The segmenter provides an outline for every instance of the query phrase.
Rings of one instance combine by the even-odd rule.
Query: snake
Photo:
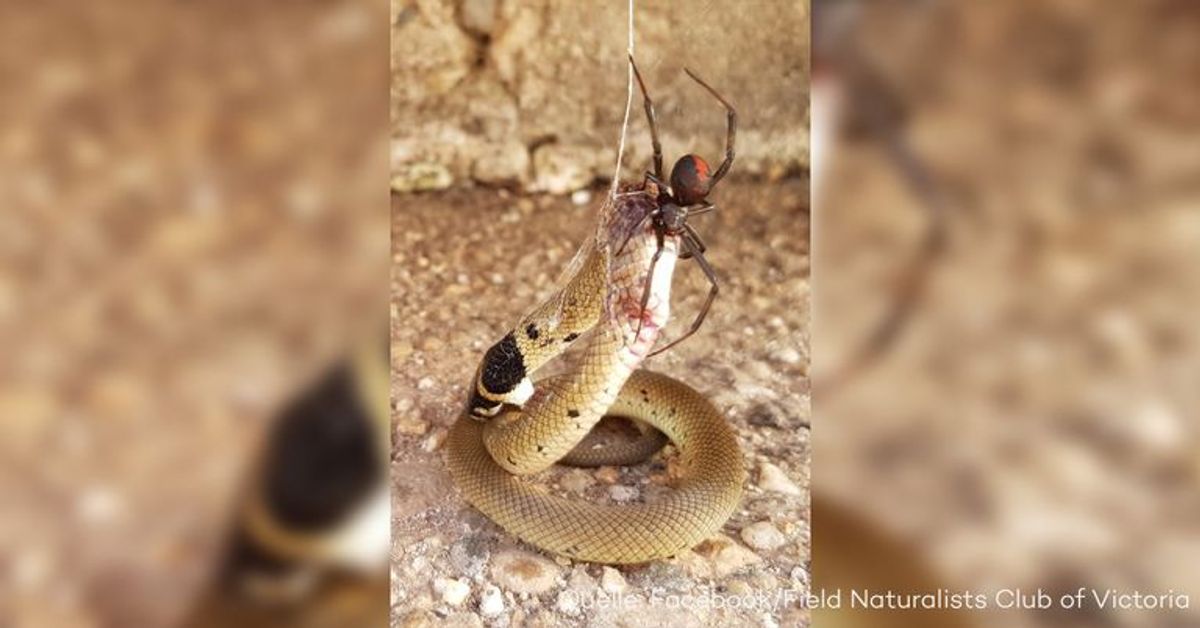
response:
[[[669,318],[671,281],[679,252],[678,236],[664,236],[658,261],[650,271],[660,236],[644,218],[656,205],[653,182],[622,185],[602,203],[597,224],[558,279],[553,294],[522,317],[517,325],[486,351],[473,378],[466,409],[451,428],[445,441],[447,468],[464,499],[516,538],[549,552],[582,561],[609,564],[641,563],[672,557],[695,546],[719,531],[739,505],[745,472],[735,433],[720,411],[700,392],[668,375],[640,368]],[[595,503],[554,494],[528,477],[559,462],[580,466],[639,463],[669,440],[679,452],[672,490],[656,499],[626,504]],[[604,416],[628,418],[643,427],[644,437],[606,451],[597,451],[588,436]],[[530,376],[577,341],[583,348],[566,372],[534,382]],[[650,298],[642,308],[643,289],[650,280]]]

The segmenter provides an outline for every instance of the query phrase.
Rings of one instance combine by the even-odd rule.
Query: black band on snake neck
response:
[[[527,375],[523,357],[517,344],[514,334],[510,332],[488,350],[484,358],[480,376],[480,382],[484,390],[488,393],[498,396],[507,394],[513,391]]]

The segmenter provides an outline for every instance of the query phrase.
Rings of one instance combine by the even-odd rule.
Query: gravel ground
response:
[[[441,442],[464,404],[466,386],[481,355],[524,311],[552,293],[554,279],[591,226],[603,190],[567,197],[513,195],[497,190],[456,190],[433,195],[393,195],[392,361],[394,418],[392,604],[394,625],[574,626],[586,618],[594,625],[806,625],[808,617],[795,600],[809,582],[809,327],[808,182],[794,179],[771,183],[725,182],[714,196],[722,211],[694,222],[709,242],[709,255],[724,288],[700,333],[653,362],[653,368],[670,373],[709,395],[735,426],[749,474],[742,506],[717,536],[675,559],[645,565],[610,568],[552,557],[509,536],[458,497],[442,462]],[[652,461],[647,469],[554,470],[545,474],[555,490],[601,500],[653,494],[662,475],[662,461]],[[697,267],[682,263],[677,274],[672,332],[677,333],[702,302],[707,287]],[[708,596],[761,596],[742,608],[680,608],[671,600],[686,598],[702,604]]]

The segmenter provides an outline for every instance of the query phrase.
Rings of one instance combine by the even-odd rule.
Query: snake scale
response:
[[[486,352],[474,379],[467,409],[453,426],[446,441],[448,470],[466,500],[519,539],[554,553],[585,561],[616,564],[645,562],[674,555],[699,543],[720,529],[739,503],[745,473],[735,435],[721,413],[703,395],[671,377],[639,368],[668,319],[670,284],[679,249],[678,237],[668,236],[652,276],[648,269],[658,245],[654,229],[641,219],[654,208],[656,194],[624,185],[601,209],[599,224],[562,275],[557,292],[522,318],[519,324]],[[618,450],[616,459],[592,456],[585,438],[604,415],[634,418],[662,432],[678,448],[680,465],[673,491],[659,500],[623,505],[596,504],[557,496],[523,478],[566,458],[577,464],[628,464],[646,456],[662,444],[661,439],[636,454]],[[530,375],[581,337],[586,344],[577,363],[567,373],[533,383]],[[644,284],[649,278],[653,283],[645,310],[641,307]]]

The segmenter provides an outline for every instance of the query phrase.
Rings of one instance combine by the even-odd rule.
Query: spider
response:
[[[642,93],[652,141],[654,173],[645,172],[645,180],[653,182],[657,189],[656,207],[642,218],[618,251],[622,251],[632,235],[639,232],[646,221],[650,220],[657,239],[657,249],[652,259],[641,301],[641,311],[645,310],[648,304],[654,271],[661,255],[666,237],[680,237],[681,248],[680,259],[695,258],[711,285],[706,301],[688,331],[663,347],[652,351],[648,357],[661,353],[681,342],[699,329],[719,291],[719,285],[714,271],[704,256],[706,246],[700,235],[687,221],[688,217],[712,212],[718,208],[706,197],[729,170],[734,159],[737,118],[736,110],[714,89],[686,67],[685,72],[721,103],[727,111],[727,134],[724,160],[714,173],[703,158],[695,154],[684,155],[673,166],[668,184],[664,183],[662,149],[658,135],[654,106],[632,55],[628,58]],[[637,333],[641,331],[643,321],[639,321]]]

